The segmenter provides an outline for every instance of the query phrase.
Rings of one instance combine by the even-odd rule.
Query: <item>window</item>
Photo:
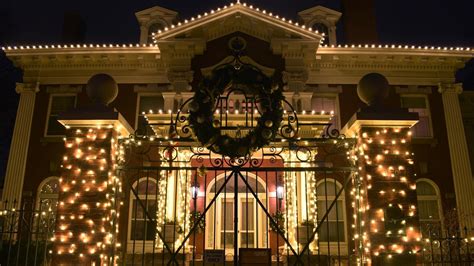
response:
[[[59,179],[56,177],[49,177],[42,182],[38,188],[37,196],[36,209],[35,211],[37,215],[35,215],[34,223],[34,227],[31,228],[35,231],[33,235],[34,239],[50,239],[54,234],[58,201],[59,187]]]
[[[323,216],[327,213],[327,211],[336,198],[336,196],[342,187],[338,182],[332,179],[327,179],[318,184],[317,189],[317,204],[318,220],[321,224],[318,233],[319,240],[321,243],[328,242],[345,242],[345,214],[344,191],[339,197],[336,203],[329,212],[326,219],[322,220]]]
[[[327,26],[325,24],[321,23],[315,23],[313,26],[313,30],[317,30],[320,33],[324,33],[325,37],[323,44],[328,44],[329,42],[329,34],[328,36],[329,31]]]
[[[37,211],[51,211],[56,212],[58,200],[59,186],[59,182],[57,177],[50,177],[45,179],[39,187],[37,197]]]
[[[426,96],[401,96],[401,108],[407,108],[411,112],[415,112],[419,114],[419,121],[412,129],[413,137],[422,138],[427,138],[432,137],[431,123],[429,107]]]
[[[418,211],[422,234],[427,237],[431,232],[432,235],[440,232],[441,227],[440,200],[439,195],[439,191],[437,187],[433,182],[426,179],[418,179],[416,187],[418,206]]]
[[[316,113],[320,113],[323,112],[327,114],[333,114],[333,116],[330,121],[333,125],[333,127],[338,129],[339,127],[338,114],[338,103],[337,96],[323,96],[313,95],[312,100],[311,98],[311,103],[312,111],[313,109]]]
[[[158,193],[156,180],[152,178],[141,178],[140,180],[134,183],[133,188],[130,192],[129,225],[129,239],[138,243],[143,243],[146,241],[154,241],[156,234],[157,192]],[[137,194],[133,193],[133,189]]]
[[[139,97],[137,123],[136,129],[142,134],[146,133],[147,130],[150,130],[147,125],[147,121],[145,118],[145,114],[149,113],[150,111],[156,113],[160,110],[163,109],[164,104],[164,100],[162,95],[160,94],[156,94],[152,95],[139,95]]]
[[[46,136],[58,136],[65,135],[65,129],[63,125],[58,122],[58,117],[61,113],[65,112],[74,108],[76,103],[76,95],[51,95],[46,128]]]
[[[160,23],[154,23],[150,25],[148,29],[148,36],[147,43],[152,44],[153,42],[153,33],[155,33],[155,34],[160,30],[164,28],[162,24]]]

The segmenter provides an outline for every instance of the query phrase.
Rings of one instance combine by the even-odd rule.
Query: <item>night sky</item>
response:
[[[195,15],[230,3],[230,1],[206,0],[183,1],[173,0],[158,1],[144,0],[82,0],[78,1],[38,0],[2,0],[3,7],[0,7],[0,34],[3,44],[44,44],[59,43],[64,12],[70,10],[79,11],[87,24],[86,42],[97,43],[138,43],[139,30],[134,13],[155,5],[159,5],[179,12],[181,19],[188,18]],[[474,0],[375,0],[379,37],[381,43],[432,45],[474,46],[474,23],[473,16]],[[340,0],[253,0],[247,2],[289,18],[296,18],[297,12],[319,4],[341,11]]]
[[[33,44],[53,44],[60,43],[64,11],[79,11],[87,26],[86,43],[138,43],[139,27],[134,14],[138,11],[157,5],[177,11],[182,20],[230,3],[230,1],[206,0],[183,1],[173,0],[159,1],[140,0],[0,0],[0,45]],[[474,0],[375,0],[379,44],[396,44],[474,47]],[[0,50],[0,187],[4,176],[18,99],[18,95],[14,91],[15,81],[19,81],[21,73],[13,68]],[[280,15],[295,20],[297,12],[318,5],[322,5],[340,11],[340,0],[254,0],[246,2]],[[474,89],[474,60],[471,60],[468,70],[460,71],[459,80],[468,80],[470,89]],[[343,42],[342,25],[338,24],[338,41]]]

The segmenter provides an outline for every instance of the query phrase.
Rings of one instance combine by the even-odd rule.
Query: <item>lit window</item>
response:
[[[143,178],[133,184],[133,188],[130,192],[130,211],[129,215],[130,241],[139,241],[138,244],[147,241],[154,241],[156,234],[157,192],[158,194],[156,180],[152,178]]]
[[[437,234],[441,231],[441,220],[439,195],[438,190],[435,184],[426,180],[421,179],[417,181],[416,190],[417,193],[418,209],[419,218],[423,235],[426,236]]]
[[[312,110],[318,113],[324,112],[326,114],[333,114],[333,117],[332,117],[330,122],[332,123],[334,128],[338,129],[339,127],[338,121],[337,116],[338,118],[337,97],[335,96],[321,96],[313,95],[312,99],[311,100],[311,104]]]
[[[164,104],[164,100],[162,95],[140,95],[139,98],[139,103],[137,121],[137,129],[141,134],[145,134],[149,129],[147,121],[144,116],[151,111],[156,114],[158,111],[163,109]]]
[[[51,136],[58,136],[65,135],[65,129],[63,125],[58,122],[58,117],[60,114],[70,110],[74,108],[76,103],[76,95],[51,95],[46,128],[46,135]]]
[[[336,196],[342,187],[338,182],[332,179],[327,179],[326,182],[319,183],[317,187],[317,205],[318,219],[321,224],[318,233],[319,240],[321,243],[328,242],[345,242],[345,219],[344,210],[345,206],[344,199],[344,193],[343,191],[334,205],[330,210],[325,220],[321,220],[327,212],[332,203],[336,200]]]
[[[418,113],[419,117],[419,121],[412,129],[413,137],[423,138],[427,138],[432,137],[431,124],[430,113],[429,106],[427,102],[427,98],[424,96],[401,96],[401,108],[408,108],[409,111]]]

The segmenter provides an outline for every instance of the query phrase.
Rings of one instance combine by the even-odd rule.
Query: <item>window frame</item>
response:
[[[442,229],[444,228],[444,217],[442,209],[442,205],[440,196],[440,192],[439,188],[436,183],[429,179],[425,178],[420,178],[416,180],[416,184],[417,186],[419,182],[425,182],[429,184],[435,191],[436,195],[420,195],[419,197],[418,193],[416,194],[417,198],[417,206],[421,196],[421,200],[430,201],[436,200],[437,201],[438,211],[439,221],[441,228]],[[418,217],[420,224],[423,222],[432,222],[437,220],[431,220],[421,219],[418,213]],[[440,232],[444,232],[444,230],[440,230],[442,231]]]
[[[51,109],[54,97],[65,97],[74,96],[74,109],[77,105],[77,93],[50,93],[48,103],[48,108],[45,125],[44,133],[44,137],[49,138],[59,137],[63,137],[66,135],[52,135],[48,134],[49,125],[49,121],[51,114]]]
[[[342,212],[342,216],[339,221],[343,220],[344,234],[344,241],[337,242],[327,241],[322,241],[318,240],[319,242],[320,251],[323,255],[328,249],[328,242],[329,244],[329,248],[331,253],[336,252],[337,254],[339,247],[341,255],[347,255],[348,253],[349,242],[348,239],[348,227],[346,198],[345,195],[346,191],[343,186],[340,182],[333,178],[327,178],[325,179],[321,179],[317,181],[316,186],[316,192],[319,185],[326,183],[335,183],[338,189],[343,189],[343,190],[338,200],[343,201],[341,202]],[[318,193],[316,193],[316,202],[322,201],[326,201],[330,202],[336,198],[336,196],[327,196],[327,201],[325,195],[321,195]],[[318,211],[318,224],[319,222],[319,208]],[[335,184],[331,184],[331,188],[332,186]],[[318,237],[319,240],[319,234]]]
[[[427,94],[413,93],[401,93],[399,94],[400,100],[400,106],[402,103],[402,98],[405,97],[413,97],[417,98],[421,97],[424,98],[427,112],[428,114],[428,120],[429,126],[428,124],[429,132],[429,136],[417,136],[414,134],[412,134],[412,138],[417,139],[430,139],[434,138],[433,126],[432,119],[431,109],[429,99]],[[408,110],[411,108],[403,107],[401,108],[407,108]]]
[[[127,220],[128,225],[127,226],[127,249],[130,253],[133,249],[133,246],[135,246],[135,252],[140,253],[143,249],[144,245],[144,252],[149,252],[154,250],[154,243],[157,243],[156,235],[154,240],[146,240],[146,236],[144,240],[135,240],[131,239],[132,235],[131,232],[132,228],[133,216],[133,201],[136,199],[130,190],[135,186],[139,187],[138,186],[141,181],[154,182],[157,187],[159,186],[157,179],[149,176],[150,177],[141,177],[134,181],[131,187],[129,191],[129,204]],[[158,199],[156,193],[151,193],[153,194],[148,193],[146,200],[152,200],[157,201]],[[139,199],[145,200],[145,195],[143,198],[139,197],[143,194],[138,194]],[[156,233],[156,228],[155,231]]]

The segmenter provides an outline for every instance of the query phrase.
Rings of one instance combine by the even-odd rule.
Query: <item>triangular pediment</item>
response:
[[[173,40],[174,39],[199,38],[209,41],[224,36],[233,32],[240,31],[265,41],[269,41],[276,38],[310,40],[318,42],[323,38],[321,34],[314,30],[306,28],[305,26],[271,13],[243,3],[238,2],[225,7],[210,11],[179,23],[156,33],[155,38],[156,42]]]

